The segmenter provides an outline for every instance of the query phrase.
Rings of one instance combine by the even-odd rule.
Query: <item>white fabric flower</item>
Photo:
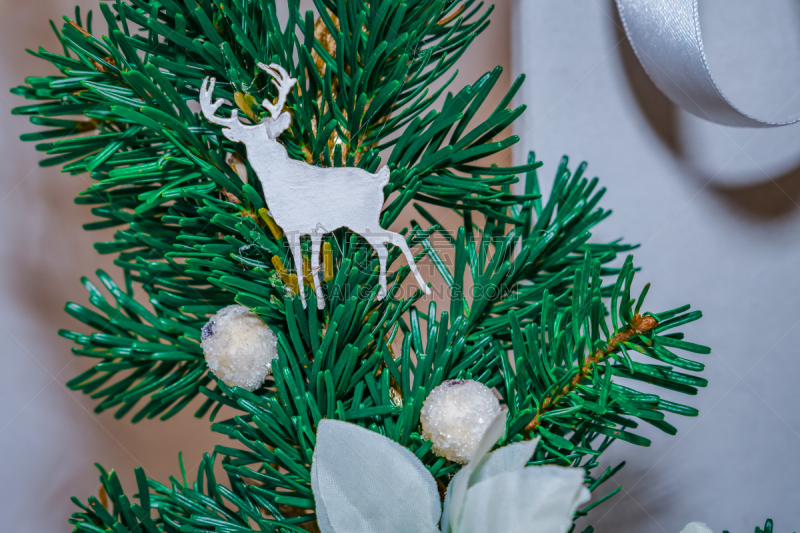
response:
[[[575,510],[591,496],[583,484],[584,473],[582,469],[547,466],[524,467],[535,451],[537,441],[514,443],[489,454],[490,449],[504,434],[506,417],[504,412],[494,420],[485,433],[471,461],[450,482],[442,514],[436,482],[419,459],[409,450],[384,436],[356,425],[332,420],[323,420],[319,424],[311,472],[312,489],[316,500],[318,524],[322,533],[528,533],[563,533],[570,528]]]
[[[706,524],[699,522],[691,522],[685,526],[681,533],[714,533]]]

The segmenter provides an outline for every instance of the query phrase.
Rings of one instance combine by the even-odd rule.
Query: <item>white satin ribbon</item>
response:
[[[583,485],[584,469],[552,466],[524,467],[535,451],[537,441],[518,442],[489,453],[491,446],[504,435],[506,418],[504,412],[490,425],[470,463],[462,468],[449,484],[443,513],[435,480],[422,463],[411,451],[382,435],[353,424],[325,419],[319,424],[311,471],[311,482],[316,504],[317,520],[321,533],[438,533],[441,516],[441,531],[449,533],[564,533],[571,527],[573,514],[579,505],[589,500],[589,492]]]
[[[660,90],[676,104],[696,116],[719,124],[742,127],[770,127],[788,125],[800,121],[800,116],[774,121],[757,118],[742,111],[725,96],[712,75],[704,50],[698,15],[698,0],[617,0],[618,10],[628,38],[639,60],[647,73]]]

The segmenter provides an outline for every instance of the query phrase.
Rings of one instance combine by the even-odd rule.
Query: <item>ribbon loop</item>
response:
[[[618,10],[627,36],[640,62],[649,76],[660,90],[676,104],[692,114],[709,121],[725,125],[741,127],[771,127],[789,125],[800,121],[800,116],[792,117],[780,121],[764,120],[747,114],[734,105],[724,94],[713,77],[704,50],[698,15],[698,0],[617,0]]]

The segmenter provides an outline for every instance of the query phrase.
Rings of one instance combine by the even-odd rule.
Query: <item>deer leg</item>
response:
[[[320,257],[322,234],[318,233],[313,233],[310,235],[312,244],[311,259],[311,271],[317,302],[318,309],[324,309],[324,298],[321,287],[320,276],[320,266],[319,257]]]
[[[377,296],[378,300],[381,300],[385,298],[387,293],[387,281],[386,276],[388,251],[384,245],[385,237],[371,235],[364,237],[368,242],[376,251],[378,255],[380,267],[379,281],[380,289]]]
[[[413,254],[411,252],[403,236],[397,233],[387,231],[388,241],[391,241],[395,246],[399,246],[403,252],[408,262],[410,268],[420,286],[425,292],[427,294],[431,294],[431,291],[420,274],[415,263]]]
[[[295,269],[297,274],[297,280],[302,303],[304,310],[307,306],[304,291],[304,266],[301,245],[301,234],[298,232],[286,233],[287,239],[290,245],[295,265]]]

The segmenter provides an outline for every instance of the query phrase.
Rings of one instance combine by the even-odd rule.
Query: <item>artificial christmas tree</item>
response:
[[[320,521],[312,476],[318,429],[325,419],[355,423],[408,449],[436,482],[441,496],[470,457],[448,458],[423,429],[421,410],[430,393],[450,380],[470,380],[495,391],[504,407],[499,448],[540,439],[522,464],[580,467],[588,490],[594,491],[617,470],[596,471],[599,457],[615,439],[646,446],[650,442],[635,431],[641,421],[674,435],[667,415],[697,416],[697,410],[630,387],[638,381],[693,396],[704,385],[703,364],[674,353],[709,354],[708,348],[685,340],[680,328],[702,316],[687,306],[654,313],[644,306],[648,286],[634,283],[633,245],[590,241],[592,228],[611,214],[599,207],[603,192],[582,163],[572,172],[564,158],[547,197],[542,199],[534,154],[524,166],[503,168],[482,162],[516,143],[516,136],[495,140],[525,109],[509,107],[523,80],[519,78],[484,122],[474,118],[500,76],[499,68],[455,94],[446,93],[453,66],[487,24],[491,9],[471,0],[314,0],[315,11],[300,12],[299,0],[288,0],[289,20],[279,21],[274,0],[131,0],[99,5],[109,30],[99,33],[77,13],[57,31],[63,52],[31,52],[58,67],[60,75],[32,78],[13,92],[34,102],[13,111],[48,129],[23,137],[48,154],[42,165],[60,165],[69,174],[89,173],[95,183],[76,199],[100,219],[85,229],[119,227],[113,241],[96,243],[99,253],[116,254],[122,282],[97,272],[113,302],[85,279],[95,310],[69,303],[66,310],[94,332],[60,332],[78,345],[73,353],[100,361],[68,384],[99,400],[97,410],[115,409],[117,417],[168,419],[200,396],[204,398],[195,416],[211,419],[211,429],[232,439],[202,460],[194,480],[173,478],[168,486],[136,472],[138,486],[133,499],[126,496],[115,474],[100,471],[107,507],[91,495],[70,520],[77,531],[306,531],[333,527]],[[435,265],[449,296],[447,311],[419,303],[428,287],[414,264],[425,255]],[[358,193],[366,182],[386,201],[372,227],[351,227],[378,208]],[[421,220],[395,235],[387,230],[405,209],[416,209]],[[461,219],[457,227],[441,226],[425,204],[451,209]],[[218,314],[235,313],[247,322],[225,330]],[[426,289],[408,293],[403,283],[411,272]],[[254,372],[237,381],[234,362],[241,360]],[[581,517],[618,491],[611,491],[575,513]],[[321,192],[313,183],[329,176],[341,184]],[[216,420],[223,405],[238,411],[232,419]],[[277,337],[277,357],[249,336],[267,345]],[[228,479],[218,479],[214,466],[220,462]],[[144,290],[146,302],[134,299],[134,288]]]

